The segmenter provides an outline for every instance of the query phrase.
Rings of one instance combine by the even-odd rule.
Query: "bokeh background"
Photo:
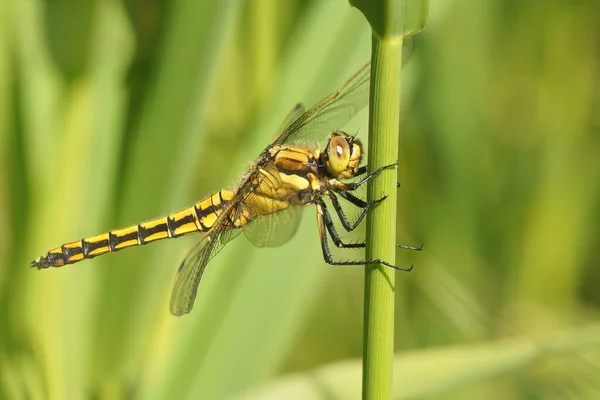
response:
[[[59,244],[149,219],[188,206],[218,188],[231,186],[269,140],[290,108],[299,100],[310,106],[338,86],[370,58],[370,30],[363,16],[343,0],[314,1],[78,0],[0,0],[0,397],[14,399],[123,399],[320,398],[359,398],[364,269],[329,267],[322,261],[313,209],[306,210],[298,236],[278,249],[255,249],[242,238],[233,242],[208,265],[192,314],[177,319],[168,313],[168,301],[176,266],[199,237],[160,242],[59,269],[33,271],[29,261]],[[489,398],[600,398],[600,107],[600,4],[596,1],[556,1],[456,0],[431,2],[429,25],[414,39],[413,54],[403,73],[403,110],[400,130],[398,242],[425,245],[423,253],[397,251],[398,264],[416,264],[413,273],[397,273],[395,397],[462,399]],[[366,137],[366,112],[346,126]]]

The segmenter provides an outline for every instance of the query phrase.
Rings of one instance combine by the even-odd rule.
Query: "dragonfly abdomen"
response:
[[[226,205],[233,196],[233,192],[226,190],[221,190],[190,207],[163,217],[121,229],[111,231],[107,233],[64,244],[49,251],[44,255],[32,262],[32,267],[42,268],[59,267],[86,259],[90,259],[100,255],[130,247],[142,245],[158,240],[177,237],[200,232],[206,232],[211,228]]]

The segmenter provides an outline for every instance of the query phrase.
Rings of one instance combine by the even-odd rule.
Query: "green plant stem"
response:
[[[363,399],[391,399],[393,368],[394,338],[394,308],[395,270],[381,265],[367,266],[365,274],[363,368]],[[402,38],[388,36],[381,38],[373,37],[370,109],[370,120],[368,158],[370,170],[396,162],[398,151],[398,136],[400,97],[400,70],[402,55]],[[380,258],[391,263],[395,263],[396,201],[396,168],[390,168],[369,182],[368,197],[370,201],[380,198],[385,194],[389,197],[378,205],[369,213],[367,220],[367,240],[366,255],[367,259]]]

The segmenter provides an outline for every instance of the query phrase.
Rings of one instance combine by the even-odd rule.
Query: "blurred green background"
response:
[[[136,399],[307,398],[359,398],[364,269],[329,267],[322,261],[313,209],[306,210],[298,236],[278,249],[255,249],[242,238],[233,242],[208,265],[192,314],[177,319],[168,313],[168,300],[177,264],[199,237],[160,242],[59,269],[30,271],[29,261],[61,243],[136,223],[188,206],[218,188],[231,186],[269,140],[288,111],[299,100],[311,105],[336,88],[370,57],[370,30],[362,15],[343,0],[316,1],[78,0],[0,0],[0,397],[14,399]],[[560,2],[454,0],[432,1],[428,26],[415,40],[413,56],[403,75],[403,110],[400,139],[398,242],[425,245],[423,253],[396,252],[398,265],[416,264],[413,273],[397,273],[395,397],[452,399],[505,398],[600,398],[600,111],[600,4],[596,1]],[[366,137],[366,112],[346,126]],[[339,258],[361,258],[359,253],[339,254]]]

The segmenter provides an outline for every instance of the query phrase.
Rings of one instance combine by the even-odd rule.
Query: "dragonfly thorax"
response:
[[[327,146],[320,156],[322,162],[331,176],[344,179],[351,178],[357,174],[362,155],[362,147],[360,141],[342,131],[338,130],[330,134]]]

